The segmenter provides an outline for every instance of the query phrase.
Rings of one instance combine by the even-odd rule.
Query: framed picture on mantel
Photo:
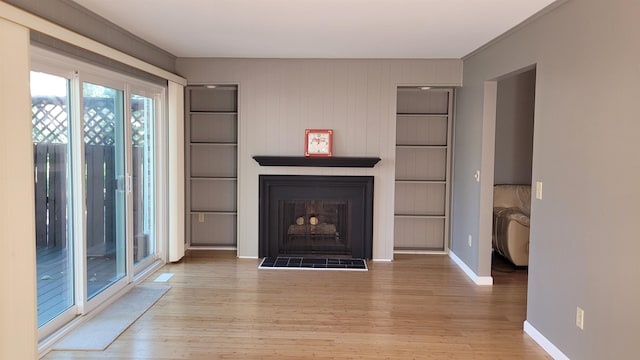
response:
[[[332,157],[333,135],[333,130],[327,129],[305,129],[305,157]]]

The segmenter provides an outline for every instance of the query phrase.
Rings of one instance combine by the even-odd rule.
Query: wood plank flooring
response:
[[[52,351],[44,359],[362,359],[549,359],[545,352],[522,331],[526,305],[526,272],[521,270],[510,273],[495,273],[493,287],[475,286],[447,256],[400,255],[391,263],[369,262],[369,272],[279,270],[257,269],[259,260],[237,259],[233,252],[213,252],[205,255],[193,254],[179,263],[166,265],[158,273],[170,272],[176,275],[168,282],[173,288],[103,352],[74,352]]]

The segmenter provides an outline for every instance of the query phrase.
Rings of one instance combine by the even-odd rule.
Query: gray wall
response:
[[[238,175],[238,256],[258,257],[258,174],[374,175],[374,226],[373,259],[391,259],[393,255],[394,225],[396,87],[402,85],[460,86],[462,79],[462,60],[296,60],[274,59],[180,59],[176,62],[178,73],[186,78],[190,84],[239,84]],[[372,169],[276,167],[260,167],[251,157],[256,155],[302,156],[304,151],[304,132],[305,128],[326,128],[334,130],[334,156],[365,156],[380,157],[381,161]]]
[[[636,307],[639,298],[637,256],[640,252],[637,223],[640,213],[640,165],[638,102],[640,95],[640,48],[637,44],[640,34],[640,2],[628,0],[570,0],[554,10],[464,59],[464,84],[457,97],[453,234],[453,251],[474,270],[486,275],[491,270],[485,266],[490,255],[490,235],[467,251],[466,234],[478,232],[480,214],[489,208],[480,209],[481,190],[492,184],[474,184],[470,176],[464,176],[481,167],[483,146],[494,146],[482,143],[484,83],[535,64],[537,72],[533,164],[533,181],[544,181],[543,199],[532,202],[527,321],[571,359],[637,359],[637,336],[640,332],[640,312]],[[575,327],[576,305],[585,309],[584,331]]]
[[[135,57],[168,71],[175,72],[175,56],[132,34],[74,2],[69,0],[3,0],[3,1],[48,20],[59,25]]]
[[[532,172],[533,133],[534,119],[535,88],[535,70],[531,70],[510,76],[497,82],[497,101],[495,135],[495,157],[494,184],[530,184]]]

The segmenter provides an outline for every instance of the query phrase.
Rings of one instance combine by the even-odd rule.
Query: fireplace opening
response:
[[[288,255],[308,254],[341,255],[351,256],[351,234],[349,214],[350,201],[340,200],[279,200],[279,209],[280,229],[282,233],[278,237],[281,253]]]
[[[260,257],[288,256],[330,256],[362,258],[371,258],[372,252],[373,186],[373,177],[348,176],[260,175],[260,218],[259,253]]]

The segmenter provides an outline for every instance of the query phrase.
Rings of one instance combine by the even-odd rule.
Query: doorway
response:
[[[494,180],[492,212],[492,275],[497,272],[508,273],[524,273],[525,282],[528,263],[529,235],[529,222],[531,198],[532,169],[534,126],[536,71],[535,67],[530,67],[497,79],[495,122]],[[518,277],[523,278],[522,274]]]

